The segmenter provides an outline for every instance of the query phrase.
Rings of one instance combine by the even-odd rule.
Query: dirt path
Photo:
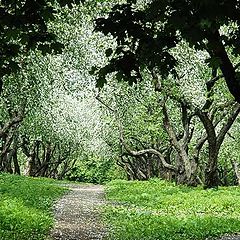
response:
[[[55,208],[55,214],[56,224],[50,235],[52,240],[99,240],[103,239],[106,235],[106,231],[101,223],[99,213],[99,208],[105,204],[104,194],[103,187],[99,185],[83,185],[71,184],[65,186],[72,190],[56,203]]]
[[[228,235],[224,236],[218,240],[240,240],[240,235]]]
[[[106,204],[104,194],[103,186],[99,185],[88,185],[70,184],[64,185],[69,188],[71,191],[58,201],[55,207],[55,217],[56,221],[55,228],[51,232],[49,240],[103,240],[107,236],[107,232],[100,220],[99,209],[102,206]],[[218,240],[240,240],[240,235],[232,235],[228,236],[224,236]]]

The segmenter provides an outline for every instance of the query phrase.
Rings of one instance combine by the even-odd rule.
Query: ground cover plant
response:
[[[181,240],[193,239],[198,240],[207,238],[212,239],[226,233],[240,232],[240,191],[239,187],[233,187],[204,190],[200,187],[194,188],[183,186],[175,186],[175,184],[156,179],[148,181],[113,181],[107,184],[107,198],[112,204],[106,208],[105,215],[107,220],[113,228],[110,234],[110,239],[127,239],[132,240],[143,239],[154,240],[158,239]]]
[[[53,224],[52,207],[54,200],[61,196],[66,190],[56,184],[56,181],[43,178],[33,178],[13,175],[5,174],[1,174],[0,177],[0,239],[7,240],[16,240],[14,239],[22,240],[27,239],[31,240],[38,239],[36,240],[44,239]]]

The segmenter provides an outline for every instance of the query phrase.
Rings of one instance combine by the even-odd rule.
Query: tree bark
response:
[[[231,161],[233,168],[234,172],[237,179],[238,184],[240,187],[240,172],[239,165],[235,159],[235,161],[233,160]]]
[[[207,134],[208,148],[208,162],[205,171],[205,188],[213,188],[218,186],[220,182],[219,180],[218,171],[218,157],[220,149],[226,134],[236,119],[240,111],[240,106],[237,102],[233,107],[233,108],[226,122],[222,127],[217,135],[215,130],[216,126],[214,124],[212,119],[208,116],[207,112],[198,111],[198,115],[203,124]]]
[[[208,50],[211,56],[219,60],[220,62],[220,68],[222,72],[229,90],[234,97],[237,102],[240,103],[240,80],[237,76],[235,69],[232,63],[229,58],[225,48],[222,42],[221,37],[218,31],[216,31],[216,32],[208,37],[209,42],[209,46]]]
[[[197,179],[197,166],[196,162],[190,160],[187,151],[188,144],[190,140],[192,135],[190,134],[189,127],[190,120],[188,117],[187,108],[185,108],[184,103],[181,104],[182,110],[182,122],[184,130],[184,132],[183,136],[179,141],[176,134],[170,122],[165,102],[162,107],[163,111],[164,118],[163,119],[164,126],[172,144],[177,153],[177,169],[176,173],[177,183],[181,184],[185,184],[193,186],[196,186],[198,182]]]

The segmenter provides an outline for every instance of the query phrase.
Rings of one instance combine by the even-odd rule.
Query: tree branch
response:
[[[240,104],[238,103],[236,103],[233,108],[233,109],[228,118],[226,123],[221,129],[217,137],[217,146],[219,149],[224,139],[226,134],[229,130],[236,119],[240,111]]]
[[[123,142],[124,147],[129,154],[135,157],[141,156],[146,154],[148,153],[153,154],[157,156],[158,156],[161,161],[163,166],[168,169],[175,171],[177,170],[176,167],[166,162],[164,157],[163,154],[162,154],[158,151],[154,149],[146,149],[138,151],[134,151],[132,150]]]
[[[10,128],[19,123],[23,120],[23,115],[24,114],[20,113],[16,116],[15,116],[12,118],[6,123],[4,125],[2,128],[1,130],[0,128],[0,138],[1,138],[8,132]]]

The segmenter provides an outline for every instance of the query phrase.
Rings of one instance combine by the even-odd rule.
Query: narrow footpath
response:
[[[101,208],[105,203],[103,186],[99,185],[86,185],[70,184],[65,186],[72,190],[58,201],[55,206],[55,217],[56,221],[54,229],[51,231],[50,238],[52,240],[103,240],[107,233],[106,230],[101,222],[100,218],[100,214]]]
[[[228,235],[224,236],[218,240],[240,240],[240,235],[239,234],[237,235]]]
[[[55,205],[55,209],[54,213],[55,217],[55,228],[51,231],[49,240],[104,240],[107,235],[107,231],[101,221],[100,216],[101,207],[105,205],[106,203],[104,196],[104,191],[103,186],[99,185],[89,185],[69,184],[64,185],[71,190],[68,194],[64,195]],[[240,235],[226,235],[218,240],[240,240]]]

